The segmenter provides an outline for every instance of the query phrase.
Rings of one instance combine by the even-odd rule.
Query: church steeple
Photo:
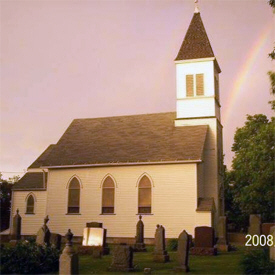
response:
[[[219,74],[221,71],[215,56],[202,21],[199,9],[198,8],[197,1],[195,1],[195,10],[192,19],[177,56],[175,60],[177,73],[177,118],[180,119],[215,117],[220,121],[219,81]]]
[[[220,111],[219,82],[219,74],[221,71],[216,59],[205,29],[202,21],[200,12],[197,5],[197,1],[195,1],[195,10],[194,14],[175,61],[176,68],[177,106],[177,117],[175,120],[175,127],[181,127],[199,125],[208,125],[208,132],[204,146],[204,164],[198,167],[198,171],[203,171],[205,179],[203,183],[199,183],[203,186],[203,191],[198,190],[198,197],[214,198],[216,209],[220,210],[215,212],[216,221],[218,216],[223,214],[222,181],[222,159],[223,154],[222,145],[222,129]]]
[[[202,21],[201,16],[199,11],[196,12],[196,8],[192,19],[184,39],[175,61],[203,58],[213,57],[215,56],[213,51],[205,29]]]

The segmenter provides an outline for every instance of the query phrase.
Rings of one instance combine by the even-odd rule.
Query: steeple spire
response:
[[[200,13],[198,4],[198,0],[193,1],[195,2],[195,8],[194,13]]]

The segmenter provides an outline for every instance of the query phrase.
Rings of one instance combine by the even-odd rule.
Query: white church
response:
[[[176,112],[107,117],[73,120],[58,142],[49,146],[29,167],[27,172],[13,187],[11,217],[15,215],[17,208],[22,218],[22,236],[35,235],[41,226],[46,215],[50,218],[48,225],[51,231],[64,235],[70,227],[75,236],[81,237],[87,222],[101,222],[107,230],[108,241],[126,241],[135,237],[138,218],[141,214],[145,229],[144,236],[147,241],[154,237],[156,225],[161,224],[166,228],[166,238],[177,238],[183,229],[194,236],[195,226],[212,226],[217,229],[217,219],[223,212],[223,164],[222,129],[220,113],[219,80],[220,67],[216,59],[203,24],[199,11],[197,7],[175,61],[176,73]]]

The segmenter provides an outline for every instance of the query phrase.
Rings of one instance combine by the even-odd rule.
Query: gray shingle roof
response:
[[[49,145],[43,153],[28,167],[30,168],[39,168],[44,162],[53,148],[54,146],[54,144],[50,144],[52,145]]]
[[[52,147],[48,155],[40,164],[42,166],[57,166],[76,165],[92,164],[125,163],[171,161],[201,160],[207,129],[207,125],[197,126],[188,126],[174,127],[174,120],[176,117],[176,113],[163,113],[139,115],[110,117],[86,119],[75,119],[71,124],[55,146]]]
[[[211,46],[201,18],[200,13],[194,13],[194,14],[188,29],[182,44],[177,56],[175,60],[177,61],[181,60],[194,59],[212,57],[214,57],[214,53]]]
[[[16,183],[13,186],[13,190],[46,190],[44,189],[43,180],[43,173],[41,172],[28,172]]]

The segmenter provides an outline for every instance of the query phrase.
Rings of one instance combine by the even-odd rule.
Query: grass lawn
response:
[[[242,274],[241,268],[239,264],[244,251],[244,249],[239,249],[239,250],[226,253],[221,253],[217,256],[191,256],[189,261],[190,265],[190,274]],[[153,260],[152,252],[146,252],[144,253],[134,253],[134,265],[138,268],[137,272],[132,272],[129,274],[143,274],[143,270],[147,267],[152,269],[152,274],[166,274],[173,273],[173,267],[177,265],[176,260],[176,252],[169,252],[170,258],[170,262],[166,263],[154,263]],[[111,260],[112,255],[107,255],[100,259],[93,259],[91,256],[85,255],[79,257],[79,274],[124,274],[126,273],[111,272],[107,272],[107,268],[110,266]]]

